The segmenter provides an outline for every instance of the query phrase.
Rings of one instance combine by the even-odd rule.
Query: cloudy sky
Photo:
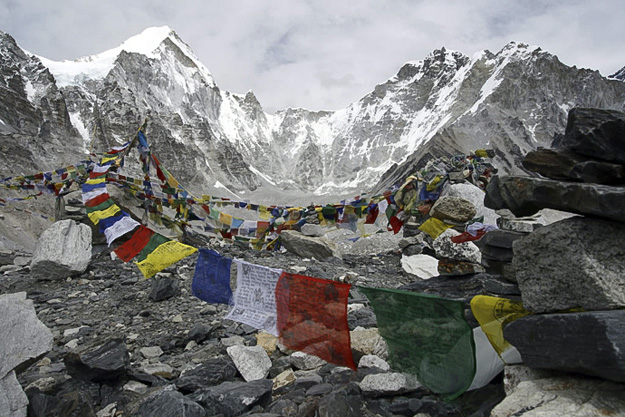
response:
[[[151,26],[170,26],[188,44],[212,73],[219,87],[235,93],[254,92],[267,112],[288,107],[301,107],[313,110],[330,110],[342,108],[355,101],[395,74],[405,62],[422,60],[430,51],[443,46],[470,56],[484,48],[496,53],[511,40],[537,45],[556,55],[567,65],[599,70],[604,75],[610,75],[625,66],[625,0],[429,0],[228,0],[0,0],[0,30],[11,34],[25,50],[54,60],[73,59],[110,49]]]

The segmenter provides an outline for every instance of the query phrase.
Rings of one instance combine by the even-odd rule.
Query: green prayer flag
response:
[[[141,251],[137,257],[136,260],[137,263],[142,261],[146,259],[148,255],[154,251],[157,247],[171,240],[164,236],[157,233],[154,233],[150,238],[150,239],[146,245]]]
[[[358,287],[370,301],[377,319],[380,334],[387,342],[389,353],[389,362],[394,369],[415,375],[420,383],[435,393],[440,394],[447,400],[457,398],[470,387],[476,371],[475,354],[475,346],[471,329],[464,316],[464,305],[462,301],[448,300],[435,296],[399,290]]]

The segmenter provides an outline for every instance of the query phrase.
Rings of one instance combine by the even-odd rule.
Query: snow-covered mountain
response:
[[[1,71],[4,85],[0,84],[0,133],[3,147],[8,142],[32,163],[18,165],[22,170],[38,167],[46,161],[59,163],[88,149],[103,151],[132,137],[147,116],[148,138],[155,153],[173,175],[193,192],[273,201],[278,195],[319,201],[311,195],[338,195],[383,188],[413,171],[425,157],[456,154],[487,147],[497,150],[496,165],[503,171],[520,170],[519,158],[533,148],[549,145],[555,134],[564,130],[568,109],[578,106],[625,110],[625,83],[617,79],[607,79],[595,71],[565,66],[554,56],[537,47],[511,42],[496,54],[485,50],[470,57],[443,48],[432,52],[424,60],[406,63],[394,76],[342,111],[314,112],[303,109],[286,109],[273,115],[265,113],[252,91],[242,95],[221,90],[208,70],[173,30],[164,27],[148,29],[109,51],[72,61],[55,62],[23,52],[8,34],[0,34]],[[0,161],[1,172],[16,167],[4,151]],[[47,154],[56,149],[60,154]]]

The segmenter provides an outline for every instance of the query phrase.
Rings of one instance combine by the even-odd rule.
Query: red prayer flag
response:
[[[349,284],[283,272],[276,287],[277,327],[280,337],[280,341],[288,348],[305,352],[340,366],[344,366],[356,370],[352,355],[349,329],[347,318],[347,301],[351,285]]]
[[[403,221],[402,221],[396,216],[392,216],[389,221],[393,230],[394,234],[397,234],[400,230],[403,225]]]
[[[140,225],[135,231],[131,238],[113,251],[119,258],[125,262],[128,262],[142,251],[148,243],[154,234],[154,232],[148,228],[142,225]]]
[[[86,207],[94,207],[99,205],[107,201],[110,197],[111,196],[107,193],[103,193],[89,200],[84,203]]]

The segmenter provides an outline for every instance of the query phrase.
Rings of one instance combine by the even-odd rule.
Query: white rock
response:
[[[401,263],[403,270],[422,279],[427,279],[439,275],[438,270],[438,259],[428,255],[422,254],[416,254],[418,255],[402,256]]]
[[[242,376],[247,382],[251,381],[266,378],[272,365],[271,360],[262,346],[245,346],[235,345],[227,348],[227,352]]]
[[[358,364],[358,368],[378,368],[384,371],[390,370],[390,365],[386,361],[375,355],[363,355]]]
[[[152,346],[150,347],[144,347],[140,349],[140,352],[144,358],[149,359],[156,358],[160,357],[163,353],[162,349],[158,346]]]
[[[326,364],[326,361],[316,356],[307,354],[306,352],[297,351],[290,355],[290,358],[292,365],[301,370],[309,370],[316,369]]]
[[[438,258],[446,258],[459,261],[465,261],[480,264],[481,262],[481,252],[477,246],[472,242],[455,243],[451,241],[451,238],[460,234],[460,233],[452,229],[447,229],[433,241],[433,247]]]

